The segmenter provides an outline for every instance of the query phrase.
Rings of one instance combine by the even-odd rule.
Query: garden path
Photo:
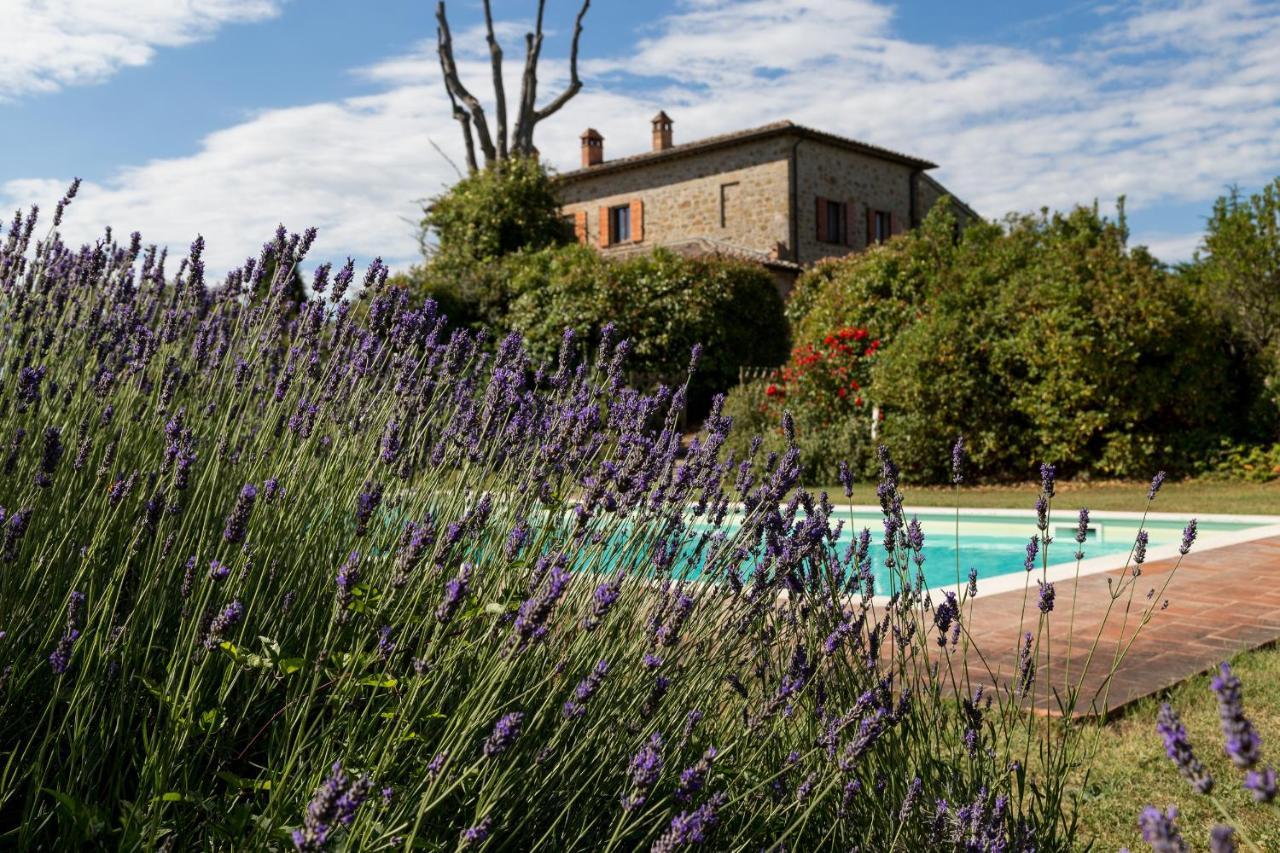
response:
[[[1041,648],[1035,707],[1038,712],[1059,715],[1058,702],[1046,689],[1049,684],[1062,692],[1069,661],[1071,682],[1076,682],[1095,638],[1098,642],[1077,703],[1080,712],[1112,714],[1133,702],[1216,666],[1237,652],[1280,641],[1280,536],[1188,554],[1170,580],[1176,559],[1145,563],[1125,625],[1126,590],[1106,615],[1111,597],[1107,578],[1117,584],[1124,570],[1095,574],[1056,584],[1056,607],[1051,617],[1049,649]],[[980,589],[969,622],[969,633],[1002,687],[1006,688],[1017,668],[1016,638],[1023,599],[1022,591],[982,595]],[[1037,588],[1033,579],[1027,602],[1027,629],[1035,630]],[[1134,631],[1148,607],[1147,590],[1154,588],[1155,606],[1149,621],[1133,640]],[[1129,646],[1108,690],[1105,679],[1118,649]],[[972,682],[990,681],[986,668],[976,661],[970,665]],[[1074,626],[1070,618],[1073,592],[1076,597]],[[1068,657],[1068,634],[1073,636]]]

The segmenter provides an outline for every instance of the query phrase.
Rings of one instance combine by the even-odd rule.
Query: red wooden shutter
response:
[[[586,245],[588,241],[587,211],[583,210],[574,213],[574,229],[575,237],[580,244]]]
[[[875,240],[875,226],[874,222],[875,216],[875,212],[868,206],[865,207],[866,223],[866,244],[868,248],[874,244]]]
[[[889,216],[889,234],[892,235],[899,233],[899,224],[894,214],[890,211]]]
[[[609,208],[602,205],[599,209],[599,224],[598,245],[602,248],[607,248],[610,244],[610,235]]]
[[[633,199],[630,203],[630,218],[631,236],[632,242],[641,242],[644,237],[644,220],[643,203],[642,199]]]
[[[827,210],[826,199],[819,196],[816,200],[816,239],[820,242],[825,242],[827,238]]]
[[[847,246],[851,245],[851,237],[850,214],[852,207],[851,202],[841,202],[841,215],[843,228],[842,231],[842,239],[843,245]]]

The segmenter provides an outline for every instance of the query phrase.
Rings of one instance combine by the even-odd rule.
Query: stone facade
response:
[[[778,243],[789,243],[789,147],[784,140],[767,140],[671,161],[657,162],[560,185],[563,214],[585,224],[586,243],[607,249],[622,247],[602,239],[601,211],[638,201],[642,202],[643,242],[652,246],[672,243],[692,237],[705,237],[765,252]]]
[[[671,145],[669,119],[663,113],[654,119],[668,122],[664,147],[659,147],[656,123],[654,151],[614,161],[603,159],[603,149],[591,151],[598,163],[555,178],[565,217],[572,220],[578,238],[608,254],[630,254],[662,245],[695,254],[716,251],[761,261],[779,277],[783,290],[801,269],[823,258],[849,254],[916,225],[946,189],[924,173],[933,163],[785,122],[681,145]],[[611,210],[625,208],[629,219],[629,239],[617,240],[618,220]],[[599,135],[592,131],[583,135],[584,145],[602,145]],[[977,215],[960,203],[956,213],[963,220]]]

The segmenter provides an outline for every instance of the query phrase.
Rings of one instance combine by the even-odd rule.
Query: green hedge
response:
[[[717,257],[687,259],[663,249],[619,261],[606,260],[591,248],[575,245],[513,255],[503,261],[502,272],[512,297],[503,324],[522,333],[532,354],[549,359],[558,350],[565,328],[572,328],[586,347],[594,344],[604,323],[613,322],[621,335],[633,339],[632,378],[637,384],[683,381],[694,344],[704,346],[700,367],[690,383],[690,404],[695,414],[705,408],[712,394],[730,389],[737,381],[739,366],[780,364],[787,355],[788,337],[782,302],[772,277],[759,265]]]

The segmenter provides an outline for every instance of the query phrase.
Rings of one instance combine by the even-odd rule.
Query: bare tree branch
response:
[[[522,82],[520,109],[516,124],[513,141],[513,150],[526,155],[532,152],[532,131],[537,87],[536,68],[543,40],[542,25],[545,8],[545,0],[539,0],[534,31],[526,34],[526,56]]]
[[[506,160],[508,142],[505,92],[502,72],[503,52],[495,37],[490,0],[484,0],[483,6],[492,68],[496,107],[497,135],[497,157],[500,162]]]
[[[446,81],[446,90],[451,103],[453,117],[461,123],[466,151],[468,170],[473,173],[478,170],[473,137],[471,131],[470,115],[459,105],[452,89],[448,84],[448,73],[445,58],[445,51],[442,43],[439,50],[442,72]],[[438,30],[438,40],[443,39],[441,34]]]
[[[461,82],[453,55],[451,34],[446,17],[444,0],[439,0],[437,7],[438,37],[439,49],[446,86],[450,93],[463,103],[469,112],[476,132],[476,136],[487,167],[493,165],[497,159],[496,152],[482,105]]]
[[[534,111],[529,137],[532,142],[532,125],[552,115],[567,103],[582,87],[577,68],[580,36],[582,32],[582,20],[590,5],[590,0],[585,0],[576,17],[574,34],[572,40],[570,58],[570,82],[566,89],[550,103],[546,107]]]

